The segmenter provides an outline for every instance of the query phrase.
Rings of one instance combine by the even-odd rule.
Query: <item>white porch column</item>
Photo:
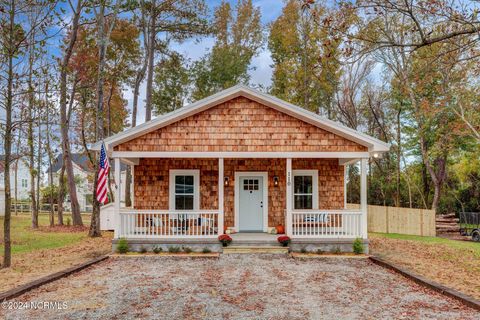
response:
[[[362,213],[361,224],[361,230],[362,238],[366,239],[368,238],[367,219],[367,162],[368,158],[362,158],[360,164],[361,169],[360,190],[360,208]]]
[[[344,209],[347,209],[347,166],[349,165],[345,164],[344,165],[344,190]]]
[[[286,234],[291,237],[292,235],[292,159],[287,157],[286,162]]]
[[[134,188],[134,173],[135,167],[134,165],[130,165],[131,179],[131,184],[130,189],[131,207],[133,210],[134,206],[134,201],[135,197]]]
[[[224,159],[219,157],[218,162],[218,212],[219,210],[218,217],[218,234],[220,235],[224,233]]]
[[[121,173],[120,158],[116,157],[118,158],[114,158],[114,172],[115,178],[114,176],[116,187],[115,186],[114,205],[115,228],[115,230],[114,234],[114,238],[118,239],[120,237],[121,225],[120,209],[121,193]]]

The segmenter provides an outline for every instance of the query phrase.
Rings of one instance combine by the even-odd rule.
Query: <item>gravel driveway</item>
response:
[[[366,259],[351,259],[333,258],[298,260],[279,255],[224,255],[217,259],[192,259],[160,257],[156,256],[139,258],[124,257],[113,258],[75,274],[32,291],[17,298],[13,301],[55,301],[66,302],[66,309],[30,310],[3,310],[7,319],[253,319],[432,319],[479,319],[479,313],[451,299],[418,285],[395,273],[373,264]]]

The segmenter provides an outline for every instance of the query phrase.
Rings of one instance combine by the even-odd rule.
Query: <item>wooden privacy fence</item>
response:
[[[409,208],[368,205],[368,232],[393,233],[424,236],[436,236],[435,210]],[[358,204],[349,204],[346,206],[350,209],[360,208]]]

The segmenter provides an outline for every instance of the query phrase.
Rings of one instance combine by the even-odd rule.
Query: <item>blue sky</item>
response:
[[[250,70],[251,80],[251,84],[259,84],[268,87],[271,83],[272,70],[271,66],[272,62],[270,54],[265,45],[260,51],[258,55],[254,57],[251,64],[252,70]],[[196,60],[203,56],[214,45],[214,39],[210,37],[206,37],[199,40],[191,39],[179,44],[173,44],[172,48],[184,55],[192,61]],[[253,5],[261,9],[262,23],[265,25],[274,20],[279,16],[284,5],[284,1],[280,0],[254,0]],[[139,110],[137,117],[139,123],[144,122],[144,108],[145,84],[143,84],[140,91]],[[125,97],[128,101],[129,109],[133,102],[132,88],[126,88],[125,92]],[[207,1],[210,12],[222,2],[219,0]],[[233,8],[238,0],[229,0]]]

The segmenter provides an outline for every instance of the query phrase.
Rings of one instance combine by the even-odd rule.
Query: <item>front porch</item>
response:
[[[350,251],[352,242],[357,238],[367,239],[366,226],[366,158],[351,158],[352,154],[346,153],[334,159],[321,154],[309,154],[310,158],[268,158],[264,155],[251,153],[241,158],[194,158],[193,154],[185,153],[161,157],[156,153],[143,152],[143,158],[138,158],[138,153],[118,152],[113,151],[115,169],[120,167],[121,162],[131,165],[134,179],[133,208],[120,207],[120,203],[115,201],[115,242],[121,238],[127,239],[132,248],[163,246],[188,246],[199,251],[205,246],[214,251],[221,251],[217,238],[229,229],[235,245],[278,245],[277,235],[265,233],[272,228],[283,225],[286,235],[292,238],[291,249],[298,251],[308,246],[310,252],[317,250],[328,251],[338,248],[343,251]],[[345,165],[361,161],[361,209],[352,210],[346,209]],[[178,198],[177,189],[185,185],[192,188],[191,209],[178,209],[174,200]],[[243,217],[247,217],[252,212],[259,217],[259,226],[252,232],[244,232],[250,225],[241,222]],[[300,190],[295,181],[296,176],[307,177],[309,172],[314,172],[305,190]],[[191,171],[192,177],[191,185],[184,181],[181,185],[176,182],[176,172],[186,178]],[[247,198],[242,212],[241,191],[248,195],[258,192],[261,198]],[[115,199],[119,199],[123,186],[118,176]],[[306,207],[298,210],[298,205]]]

